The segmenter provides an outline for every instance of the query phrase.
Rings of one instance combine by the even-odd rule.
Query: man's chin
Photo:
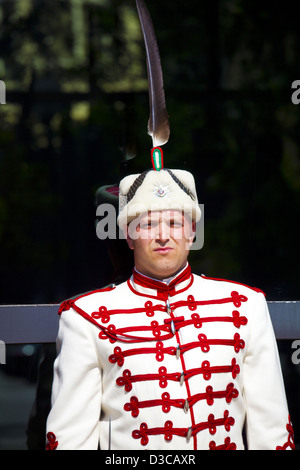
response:
[[[177,273],[181,271],[182,267],[180,265],[179,267],[177,263],[172,263],[172,260],[168,260],[165,256],[161,261],[157,263],[155,271],[156,273],[155,277],[154,275],[150,276],[160,280],[172,277],[176,275]]]

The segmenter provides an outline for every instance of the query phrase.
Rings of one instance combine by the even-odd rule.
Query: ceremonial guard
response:
[[[58,355],[55,361],[51,411],[47,423],[47,449],[156,450],[214,450],[255,449],[270,450],[294,448],[293,431],[289,416],[276,343],[264,293],[239,283],[192,274],[187,258],[195,235],[195,227],[201,216],[193,175],[183,170],[170,170],[164,167],[161,147],[169,138],[168,121],[165,109],[159,58],[150,19],[143,1],[136,0],[146,45],[151,110],[148,128],[153,140],[152,161],[153,169],[138,174],[126,176],[119,184],[120,209],[117,221],[127,236],[128,245],[134,252],[135,267],[132,276],[125,282],[89,293],[61,303],[58,343]]]

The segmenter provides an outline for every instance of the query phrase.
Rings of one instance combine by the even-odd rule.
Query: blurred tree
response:
[[[0,107],[0,210],[1,278],[0,297],[2,302],[54,301],[109,282],[109,262],[103,243],[96,239],[94,194],[98,186],[116,182],[124,171],[139,171],[149,167],[150,139],[146,132],[149,111],[144,48],[134,0],[17,0],[0,2],[0,79],[5,81],[7,89],[7,104]],[[227,277],[260,286],[272,299],[298,298],[297,266],[291,261],[299,254],[296,215],[299,210],[300,167],[298,126],[299,110],[291,101],[291,83],[297,78],[299,39],[295,0],[289,0],[280,8],[269,1],[261,3],[236,0],[214,0],[210,3],[197,0],[165,2],[152,0],[147,3],[154,23],[162,59],[168,108],[171,124],[171,138],[165,149],[165,162],[168,167],[186,168],[195,173],[200,201],[205,204],[205,244],[202,250],[191,254],[194,271],[217,277]],[[129,147],[138,156],[124,163],[124,154]]]
[[[6,104],[0,105],[0,303],[55,303],[84,291],[102,286],[111,281],[112,269],[106,244],[96,238],[95,192],[99,186],[117,182],[124,173],[141,171],[150,166],[150,139],[146,132],[149,110],[144,46],[134,0],[1,0],[0,5],[0,79],[6,83]],[[232,279],[262,288],[270,300],[298,299],[299,279],[297,262],[299,258],[298,223],[300,200],[300,108],[291,102],[291,83],[299,78],[300,41],[296,0],[287,0],[283,3],[234,0],[175,0],[171,1],[145,0],[151,13],[161,54],[168,110],[170,115],[171,137],[164,150],[166,167],[188,169],[195,174],[200,202],[205,204],[205,237],[203,250],[190,252],[193,271],[214,277]],[[293,420],[299,422],[294,370],[289,377]],[[126,152],[137,157],[126,161]]]

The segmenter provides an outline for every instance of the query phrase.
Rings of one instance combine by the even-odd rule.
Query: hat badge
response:
[[[159,197],[163,197],[166,196],[169,191],[168,187],[167,186],[159,185],[160,186],[156,186],[155,189],[154,194]]]

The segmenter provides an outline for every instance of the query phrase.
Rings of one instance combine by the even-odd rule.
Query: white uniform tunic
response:
[[[169,285],[146,277],[135,271],[130,279],[116,287],[99,290],[62,303],[61,314],[57,344],[58,356],[55,362],[51,410],[47,424],[48,449],[120,449],[177,450],[244,449],[242,433],[244,425],[248,449],[286,449],[294,447],[293,432],[289,417],[276,343],[264,295],[261,291],[236,283],[193,275],[188,265]]]

